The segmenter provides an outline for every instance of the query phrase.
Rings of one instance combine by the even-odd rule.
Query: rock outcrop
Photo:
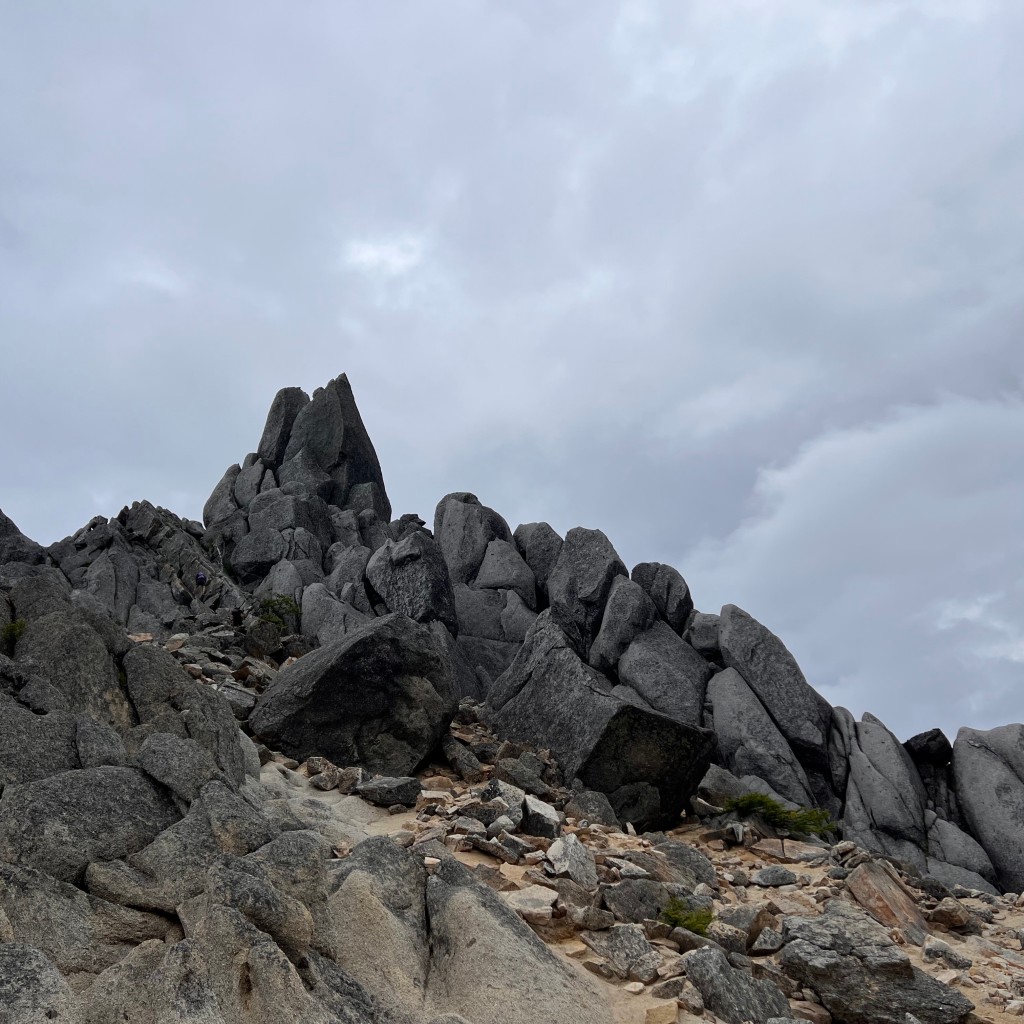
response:
[[[812,687],[779,637],[736,605],[702,613],[678,570],[652,561],[628,570],[600,530],[510,524],[468,491],[444,496],[430,529],[412,512],[393,520],[381,469],[344,374],[310,396],[295,387],[278,392],[256,451],[228,469],[208,499],[201,524],[140,501],[44,549],[0,513],[0,1020],[162,1024],[172,1021],[434,1024],[561,1021],[612,1024],[611,985],[635,992],[651,1023],[705,1010],[725,1021],[788,1019],[939,1024],[966,1019],[972,986],[1009,1013],[1023,1012],[1018,920],[1024,867],[1024,726],[961,731],[953,745],[936,729],[901,743],[877,718],[831,707]]]

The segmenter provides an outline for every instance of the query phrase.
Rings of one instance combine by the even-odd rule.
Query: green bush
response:
[[[699,935],[706,936],[707,929],[713,918],[713,910],[701,908],[692,909],[684,902],[677,898],[672,898],[660,915],[660,921],[673,927],[680,927]]]
[[[258,616],[261,620],[277,627],[286,633],[298,629],[301,611],[299,606],[294,599],[285,595],[275,595],[261,601],[258,607]]]
[[[17,619],[6,625],[0,631],[0,648],[6,655],[11,656],[14,654],[15,646],[25,631],[26,623],[24,619]]]
[[[802,808],[790,811],[777,801],[761,793],[750,793],[740,797],[728,799],[725,803],[724,810],[742,817],[754,814],[758,814],[774,828],[786,831],[794,835],[806,835],[827,833],[835,831],[836,824],[827,811],[819,808]]]

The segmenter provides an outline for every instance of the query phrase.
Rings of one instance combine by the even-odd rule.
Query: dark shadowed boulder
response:
[[[625,787],[644,783],[656,789],[661,804],[656,819],[673,822],[706,770],[714,738],[708,731],[685,725],[626,702],[612,694],[609,682],[580,660],[565,636],[546,612],[539,616],[510,668],[493,686],[487,698],[494,710],[493,723],[498,734],[551,749],[567,779],[576,777],[587,787],[610,795]],[[654,822],[634,821],[637,826]]]
[[[574,528],[568,532],[557,562],[548,579],[548,593],[552,619],[573,641],[582,657],[586,657],[598,632],[614,579],[618,576],[628,576],[625,566],[602,531]]]
[[[465,492],[456,492],[441,499],[436,508],[434,519],[434,537],[448,566],[452,584],[470,583],[474,580],[484,559],[488,545],[492,540],[512,541],[512,535],[505,520],[492,509],[481,505],[476,496]]]
[[[827,770],[829,729],[832,707],[806,681],[796,661],[780,639],[743,610],[734,605],[725,605],[722,610],[719,627],[719,642],[725,665],[737,670],[759,699],[804,766],[823,772]]]
[[[649,629],[657,618],[657,609],[648,594],[636,583],[624,576],[616,576],[613,581],[598,633],[589,653],[588,663],[600,672],[610,676],[616,671],[620,658],[636,637]]]
[[[450,659],[431,630],[398,613],[371,621],[280,671],[249,717],[249,727],[273,747],[301,760],[319,754],[340,765],[358,765],[386,775],[405,775],[415,769],[438,743],[457,707]]]
[[[459,629],[454,596],[446,562],[434,540],[424,531],[417,531],[409,534],[399,542],[388,541],[373,554],[366,565],[366,577],[371,588],[391,612],[399,612],[418,622],[440,621],[456,637]]]
[[[1004,891],[1024,891],[1024,725],[1014,724],[986,731],[961,728],[953,747],[953,768],[964,816],[994,865]]]
[[[706,685],[713,672],[712,667],[673,631],[666,623],[658,621],[648,630],[635,638],[619,660],[618,675],[621,682],[631,687],[655,710],[687,725],[701,726]]]
[[[181,817],[168,793],[138,770],[122,767],[100,767],[61,773],[42,780],[7,786],[0,801],[0,861],[36,868],[62,880],[79,882],[89,861],[116,859],[141,849]]]
[[[785,739],[754,693],[735,669],[727,669],[714,677],[708,686],[708,695],[712,705],[714,726],[720,754],[727,768],[738,777],[753,775],[765,780],[774,790],[796,804],[812,806],[814,801],[806,775]]]
[[[689,616],[694,606],[687,584],[679,572],[671,566],[654,562],[636,564],[630,576],[652,599],[660,615],[677,634],[682,635]]]

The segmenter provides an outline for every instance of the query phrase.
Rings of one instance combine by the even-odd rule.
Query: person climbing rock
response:
[[[208,579],[205,573],[201,571],[196,573],[195,580],[195,596],[197,600],[202,600],[205,594],[206,588],[208,584]]]

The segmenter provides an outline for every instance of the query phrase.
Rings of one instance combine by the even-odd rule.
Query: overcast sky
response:
[[[225,468],[256,447],[270,400],[281,386],[316,387],[348,371],[397,513],[417,510],[427,521],[443,493],[469,489],[509,519],[604,529],[627,562],[667,560],[684,572],[701,610],[737,602],[781,635],[830,702],[877,714],[902,737],[935,725],[985,727],[1024,719],[1024,3],[977,0],[793,0],[422,2],[32,2],[0,0],[0,507],[44,544],[142,497],[194,518]]]

